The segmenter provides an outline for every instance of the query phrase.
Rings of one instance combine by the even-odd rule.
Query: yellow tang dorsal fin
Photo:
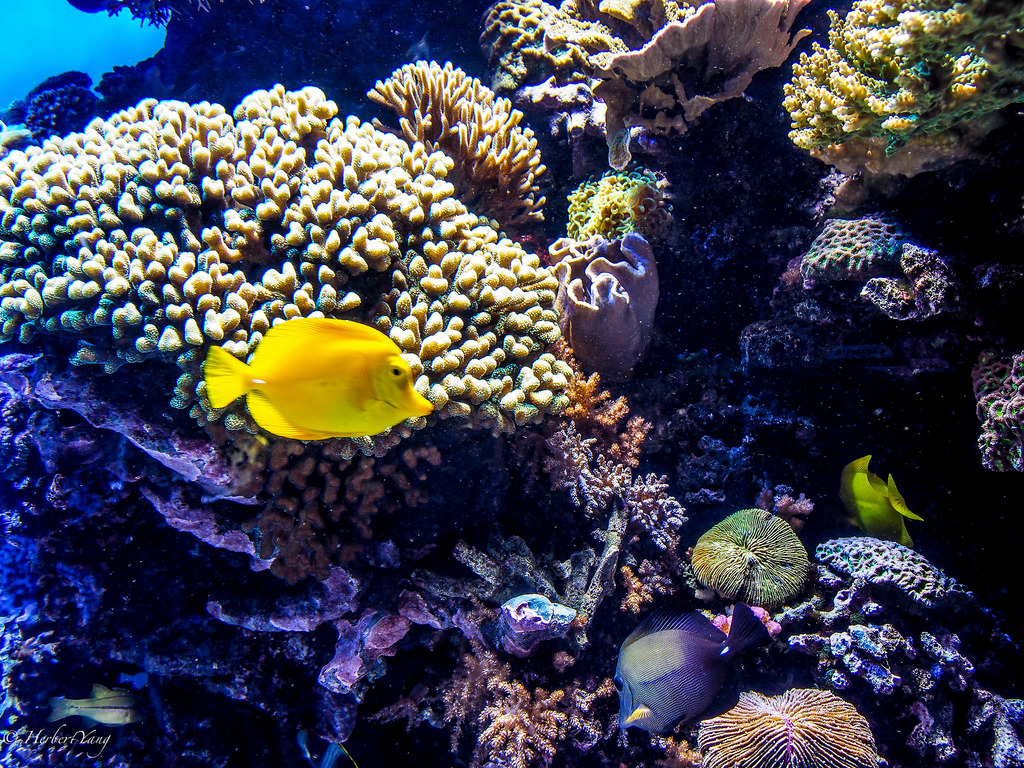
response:
[[[903,497],[897,489],[892,475],[890,474],[888,478],[887,490],[892,507],[900,514],[905,517],[914,520],[922,521],[922,518],[909,510]]]
[[[100,684],[94,684],[92,687],[91,698],[98,699],[109,697],[115,693],[110,689]]]
[[[334,434],[298,427],[287,420],[267,397],[257,390],[248,392],[246,399],[246,405],[251,415],[261,428],[277,436],[300,440],[320,440],[338,436]]]

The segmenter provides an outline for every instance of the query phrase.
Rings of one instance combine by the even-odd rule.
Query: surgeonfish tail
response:
[[[248,391],[250,378],[249,367],[221,347],[212,346],[203,365],[203,371],[206,387],[205,392],[213,408],[225,408],[233,401]]]
[[[749,606],[743,603],[736,603],[733,610],[729,632],[726,643],[722,651],[722,656],[729,656],[736,655],[750,649],[756,648],[769,643],[771,639],[769,631],[755,615]]]
[[[69,711],[70,708],[68,703],[64,698],[58,697],[49,698],[49,704],[51,708],[51,712],[47,718],[48,723],[63,719],[72,715],[73,713]]]

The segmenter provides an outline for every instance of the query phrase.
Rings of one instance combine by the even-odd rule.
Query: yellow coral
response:
[[[401,67],[367,94],[372,100],[388,107],[399,114],[403,137],[411,143],[420,142],[431,152],[441,149],[456,162],[447,177],[455,184],[455,195],[477,213],[494,217],[504,226],[543,220],[542,210],[545,199],[540,193],[538,182],[545,172],[532,130],[521,126],[523,114],[512,107],[508,99],[498,97],[478,80],[447,62],[443,67],[434,62],[418,62]]]
[[[628,232],[637,231],[650,241],[664,235],[671,221],[661,188],[664,183],[648,171],[639,170],[627,173],[607,172],[598,181],[584,183],[569,195],[568,221],[567,228],[568,237],[578,241],[583,241],[597,235],[610,239],[618,239]]]

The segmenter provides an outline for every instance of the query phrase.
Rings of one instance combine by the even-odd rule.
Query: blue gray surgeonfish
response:
[[[736,654],[769,643],[770,633],[747,605],[739,603],[735,606],[728,636],[697,611],[659,611],[644,620],[624,642],[620,651],[614,682],[620,698],[619,728],[636,727],[655,733],[666,732],[678,722],[692,719],[706,710],[719,694],[726,674]]]

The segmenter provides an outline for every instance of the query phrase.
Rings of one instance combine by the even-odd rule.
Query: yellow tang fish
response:
[[[137,722],[143,718],[134,708],[136,697],[133,693],[117,688],[111,689],[99,684],[94,684],[89,699],[68,699],[64,697],[49,698],[51,710],[47,720],[51,722],[74,716],[80,716],[93,723],[116,726]]]
[[[306,440],[375,435],[408,418],[429,415],[434,406],[414,389],[411,369],[392,340],[372,327],[344,320],[316,318],[295,318],[272,327],[261,340],[248,366],[220,347],[212,347],[203,365],[207,396],[213,408],[223,408],[244,394],[248,410],[258,425],[268,432],[283,437]]]
[[[851,523],[877,538],[893,541],[905,546],[912,546],[913,542],[905,526],[904,518],[921,521],[922,518],[910,511],[903,497],[897,489],[891,473],[886,483],[867,469],[872,455],[867,455],[848,464],[842,471],[839,496],[851,517]]]

